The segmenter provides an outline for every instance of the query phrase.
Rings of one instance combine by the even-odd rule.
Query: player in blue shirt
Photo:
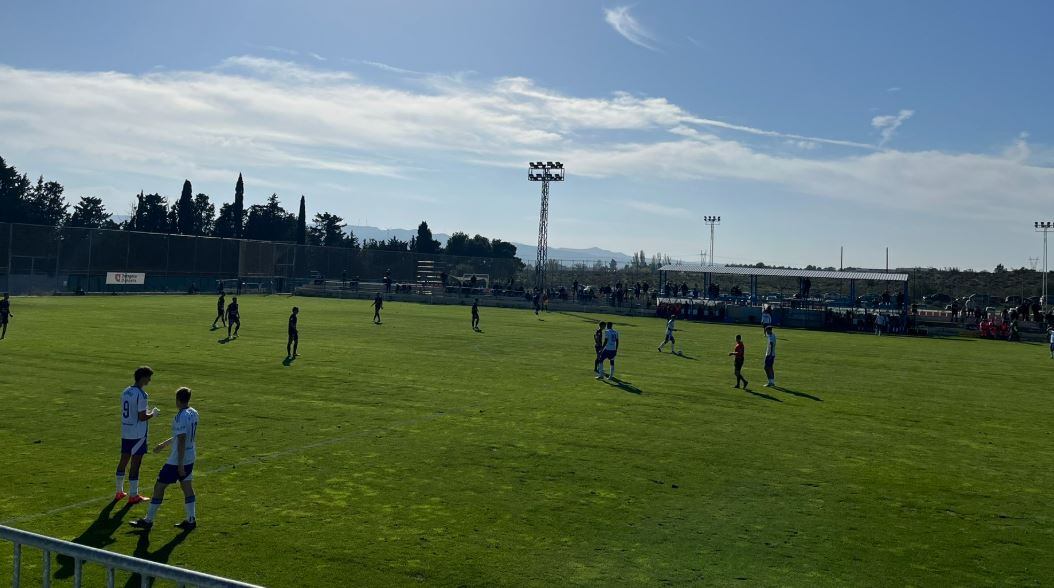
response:
[[[196,433],[198,428],[199,418],[197,411],[189,406],[192,391],[186,387],[181,387],[176,392],[176,403],[178,411],[172,422],[172,436],[156,446],[153,452],[158,453],[171,445],[171,451],[169,457],[159,473],[147,515],[130,523],[134,527],[149,531],[152,527],[155,516],[162,503],[167,486],[179,481],[185,500],[186,519],[174,526],[187,531],[196,529],[196,497],[192,484],[193,472],[196,456]]]
[[[237,297],[235,295],[227,308],[227,315],[228,339],[231,339],[231,330],[233,326],[233,336],[237,338],[240,327],[240,310]]]
[[[211,328],[216,329],[216,322],[220,321],[223,326],[226,326],[225,299],[225,293],[221,291],[217,300],[217,315]]]
[[[151,381],[153,370],[145,365],[135,369],[134,376],[135,383],[124,390],[121,396],[121,425],[122,435],[120,460],[116,472],[116,487],[115,502],[129,496],[124,490],[124,479],[126,469],[130,463],[129,478],[131,496],[127,499],[129,504],[133,505],[150,499],[139,494],[139,475],[142,458],[146,453],[148,440],[148,421],[160,412],[156,407],[148,410],[148,396],[144,389]]]

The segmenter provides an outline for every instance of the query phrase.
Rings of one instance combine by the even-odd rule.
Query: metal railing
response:
[[[254,585],[119,554],[0,525],[0,540],[11,541],[14,546],[12,577],[12,587],[19,588],[21,580],[22,547],[27,546],[41,550],[43,555],[43,587],[51,587],[51,567],[52,555],[69,557],[74,560],[73,585],[77,588],[82,587],[83,569],[84,563],[94,563],[106,567],[107,588],[114,588],[117,569],[140,575],[142,588],[149,587],[155,579],[173,582],[178,586],[190,586],[206,588],[260,588]]]

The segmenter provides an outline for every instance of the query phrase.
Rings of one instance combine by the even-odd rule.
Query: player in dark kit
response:
[[[298,356],[297,350],[298,346],[298,328],[297,330],[298,314],[299,310],[298,307],[293,307],[288,322],[287,358],[292,358]]]
[[[748,383],[746,379],[741,376],[741,371],[745,358],[745,348],[740,335],[736,335],[736,342],[733,351],[729,353],[730,356],[734,356],[734,374],[736,377],[735,389],[740,387],[740,381],[742,381],[743,389],[747,389]]]
[[[373,321],[376,324],[381,324],[381,320],[380,313],[383,307],[383,300],[378,291],[375,296],[373,303],[375,310]]]
[[[471,309],[472,321],[472,329],[475,331],[479,331],[479,320],[478,297],[474,302]]]
[[[538,315],[541,308],[541,304],[540,301],[541,297],[540,292],[536,291],[533,297],[534,314]]]
[[[601,372],[602,357],[602,353],[604,345],[604,333],[605,323],[604,321],[600,321],[594,335],[595,354],[594,371],[598,376]]]
[[[212,328],[215,329],[216,327],[216,322],[221,321],[222,326],[227,326],[226,322],[225,311],[225,294],[221,292],[217,301],[217,315],[213,323]]]
[[[2,332],[0,332],[0,339],[6,338],[6,332],[8,328],[9,318],[14,316],[10,311],[10,302],[8,293],[4,293],[1,301],[0,299],[0,328],[2,328]]]
[[[231,330],[233,326],[233,336],[237,338],[240,327],[240,315],[238,301],[237,297],[235,295],[227,308],[227,317],[228,339],[231,339]]]

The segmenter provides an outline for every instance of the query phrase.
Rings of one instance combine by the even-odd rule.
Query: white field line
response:
[[[302,453],[315,448],[338,444],[349,439],[394,431],[400,428],[459,413],[466,412],[465,408],[446,411],[437,411],[431,414],[398,422],[379,428],[363,430],[317,441],[296,447],[292,447],[265,454],[247,457],[237,462],[205,470],[201,474],[206,475],[222,473],[243,466],[257,464]],[[95,504],[101,504],[112,500],[112,497],[95,497],[45,511],[13,518],[0,522],[1,525],[9,526],[34,520]]]

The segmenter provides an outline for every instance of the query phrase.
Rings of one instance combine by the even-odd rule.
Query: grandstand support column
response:
[[[856,305],[856,280],[849,280],[849,293],[850,303],[851,307],[855,309]]]
[[[564,165],[560,162],[529,162],[528,181],[542,181],[541,205],[539,220],[538,242],[535,272],[535,284],[537,289],[545,289],[545,274],[547,258],[548,211],[549,199],[549,183],[553,181],[563,181],[565,176]]]

